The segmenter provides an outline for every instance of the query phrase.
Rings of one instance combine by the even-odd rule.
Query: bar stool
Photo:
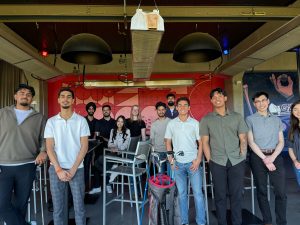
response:
[[[104,155],[104,168],[103,173],[104,171],[103,185],[106,186],[106,179],[105,177],[107,173],[118,173],[118,175],[121,175],[121,183],[122,181],[121,190],[121,194],[117,196],[108,202],[106,202],[106,191],[103,191],[103,224],[106,224],[106,207],[110,204],[115,201],[121,202],[121,213],[123,216],[124,208],[124,202],[131,203],[135,203],[136,207],[136,211],[137,219],[138,223],[140,223],[140,216],[139,209],[144,206],[147,201],[143,202],[138,200],[137,189],[137,183],[136,178],[140,177],[143,174],[147,172],[147,169],[142,167],[137,167],[137,165],[140,165],[145,162],[148,163],[148,159],[150,150],[150,146],[148,141],[139,141],[137,145],[135,153],[133,153],[133,159],[123,158],[114,156]],[[131,177],[133,178],[133,182],[134,188],[135,199],[133,200],[124,199],[124,176]],[[106,164],[108,160],[119,162],[121,162],[117,168],[106,170]]]
[[[38,192],[39,190],[40,198],[41,216],[42,221],[42,225],[44,225],[44,219],[43,200],[43,187],[44,187],[42,183],[43,179],[42,178],[42,166],[37,166],[36,172],[39,173],[36,175],[36,179],[33,182],[33,186],[32,190],[33,194],[33,200],[34,210],[35,216],[37,213],[37,205],[36,192]],[[29,223],[31,220],[31,196],[28,201],[27,212],[27,216]],[[37,187],[38,184],[38,189]]]

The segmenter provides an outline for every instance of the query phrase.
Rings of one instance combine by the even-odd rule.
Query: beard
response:
[[[69,109],[71,107],[69,106],[62,106],[63,109]]]
[[[90,116],[93,116],[94,114],[94,112],[88,112],[89,117]]]
[[[25,107],[29,106],[29,103],[27,102],[21,102],[20,105]]]
[[[173,101],[169,101],[168,104],[168,106],[174,106],[174,102]]]
[[[165,117],[165,114],[158,114],[158,117],[162,118]]]

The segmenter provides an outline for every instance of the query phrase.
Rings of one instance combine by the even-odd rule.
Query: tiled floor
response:
[[[288,225],[296,225],[300,224],[300,189],[297,185],[294,176],[289,158],[285,157],[287,176],[286,183],[287,181],[287,192],[288,200],[287,213]],[[120,203],[115,202],[107,207],[106,224],[109,225],[133,225],[137,224],[136,213],[135,208],[130,206],[130,204],[125,204],[124,211],[124,216],[121,215]],[[87,204],[86,206],[87,214],[88,219],[89,217],[88,225],[102,225],[102,191],[97,201],[93,204]],[[244,208],[251,212],[251,194],[250,190],[246,190],[244,197]],[[210,197],[209,200],[209,212],[210,225],[217,225],[216,219],[213,213],[214,205]],[[196,224],[194,217],[195,217],[194,206],[193,200],[191,198],[190,205],[190,224]],[[52,213],[48,212],[46,204],[44,205],[45,219],[45,224],[47,224],[51,221],[52,217]],[[32,214],[32,218],[36,218],[37,224],[41,225],[41,216],[40,209],[38,209],[38,213],[36,216]],[[145,215],[143,219],[143,224],[148,225],[148,218],[147,216],[148,206],[146,206],[145,211]],[[258,207],[256,199],[255,200],[255,212],[256,216],[261,217]],[[271,202],[272,210],[274,213],[274,196],[271,190]],[[74,217],[74,212],[72,208],[70,210],[70,218]],[[248,185],[249,180],[244,182]],[[33,210],[30,211],[33,213]],[[274,220],[274,224],[276,224]]]

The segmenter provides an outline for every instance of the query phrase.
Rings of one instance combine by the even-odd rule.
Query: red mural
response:
[[[140,107],[143,119],[146,123],[148,131],[150,129],[151,123],[158,117],[155,111],[155,107],[156,102],[161,101],[166,102],[165,96],[170,92],[174,93],[178,97],[185,96],[190,98],[191,104],[191,116],[196,119],[199,120],[205,115],[212,110],[212,108],[209,97],[209,93],[212,88],[219,87],[224,87],[224,80],[228,78],[221,75],[215,76],[210,79],[206,76],[202,76],[201,74],[181,74],[182,77],[195,79],[195,85],[188,87],[162,88],[101,88],[87,89],[81,86],[77,86],[75,85],[78,80],[78,76],[70,75],[54,78],[48,81],[48,116],[51,117],[59,112],[59,107],[57,101],[57,94],[59,89],[63,86],[71,86],[75,93],[75,104],[74,108],[76,112],[84,116],[86,115],[85,106],[88,102],[92,102],[96,103],[97,109],[95,115],[98,119],[102,118],[101,106],[108,103],[112,109],[112,117],[123,115],[127,118],[129,117],[130,107],[135,104],[139,105]],[[95,79],[95,75],[93,76],[87,76],[87,79]],[[160,79],[164,78],[163,75],[159,75]],[[167,77],[171,77],[169,73]],[[174,78],[179,75],[177,73]]]

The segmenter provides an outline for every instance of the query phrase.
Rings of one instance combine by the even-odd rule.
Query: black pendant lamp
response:
[[[220,45],[218,41],[214,37],[207,33],[197,32],[186,35],[181,39],[180,39],[176,45],[173,54],[173,58],[176,62],[187,63],[195,63],[208,62],[220,57],[222,54],[222,50]]]
[[[70,38],[63,44],[61,54],[61,58],[66,61],[71,63],[89,65],[93,65],[104,64],[108,63],[112,61],[112,53],[109,45],[101,38],[95,35],[87,33],[82,33],[73,36]]]

